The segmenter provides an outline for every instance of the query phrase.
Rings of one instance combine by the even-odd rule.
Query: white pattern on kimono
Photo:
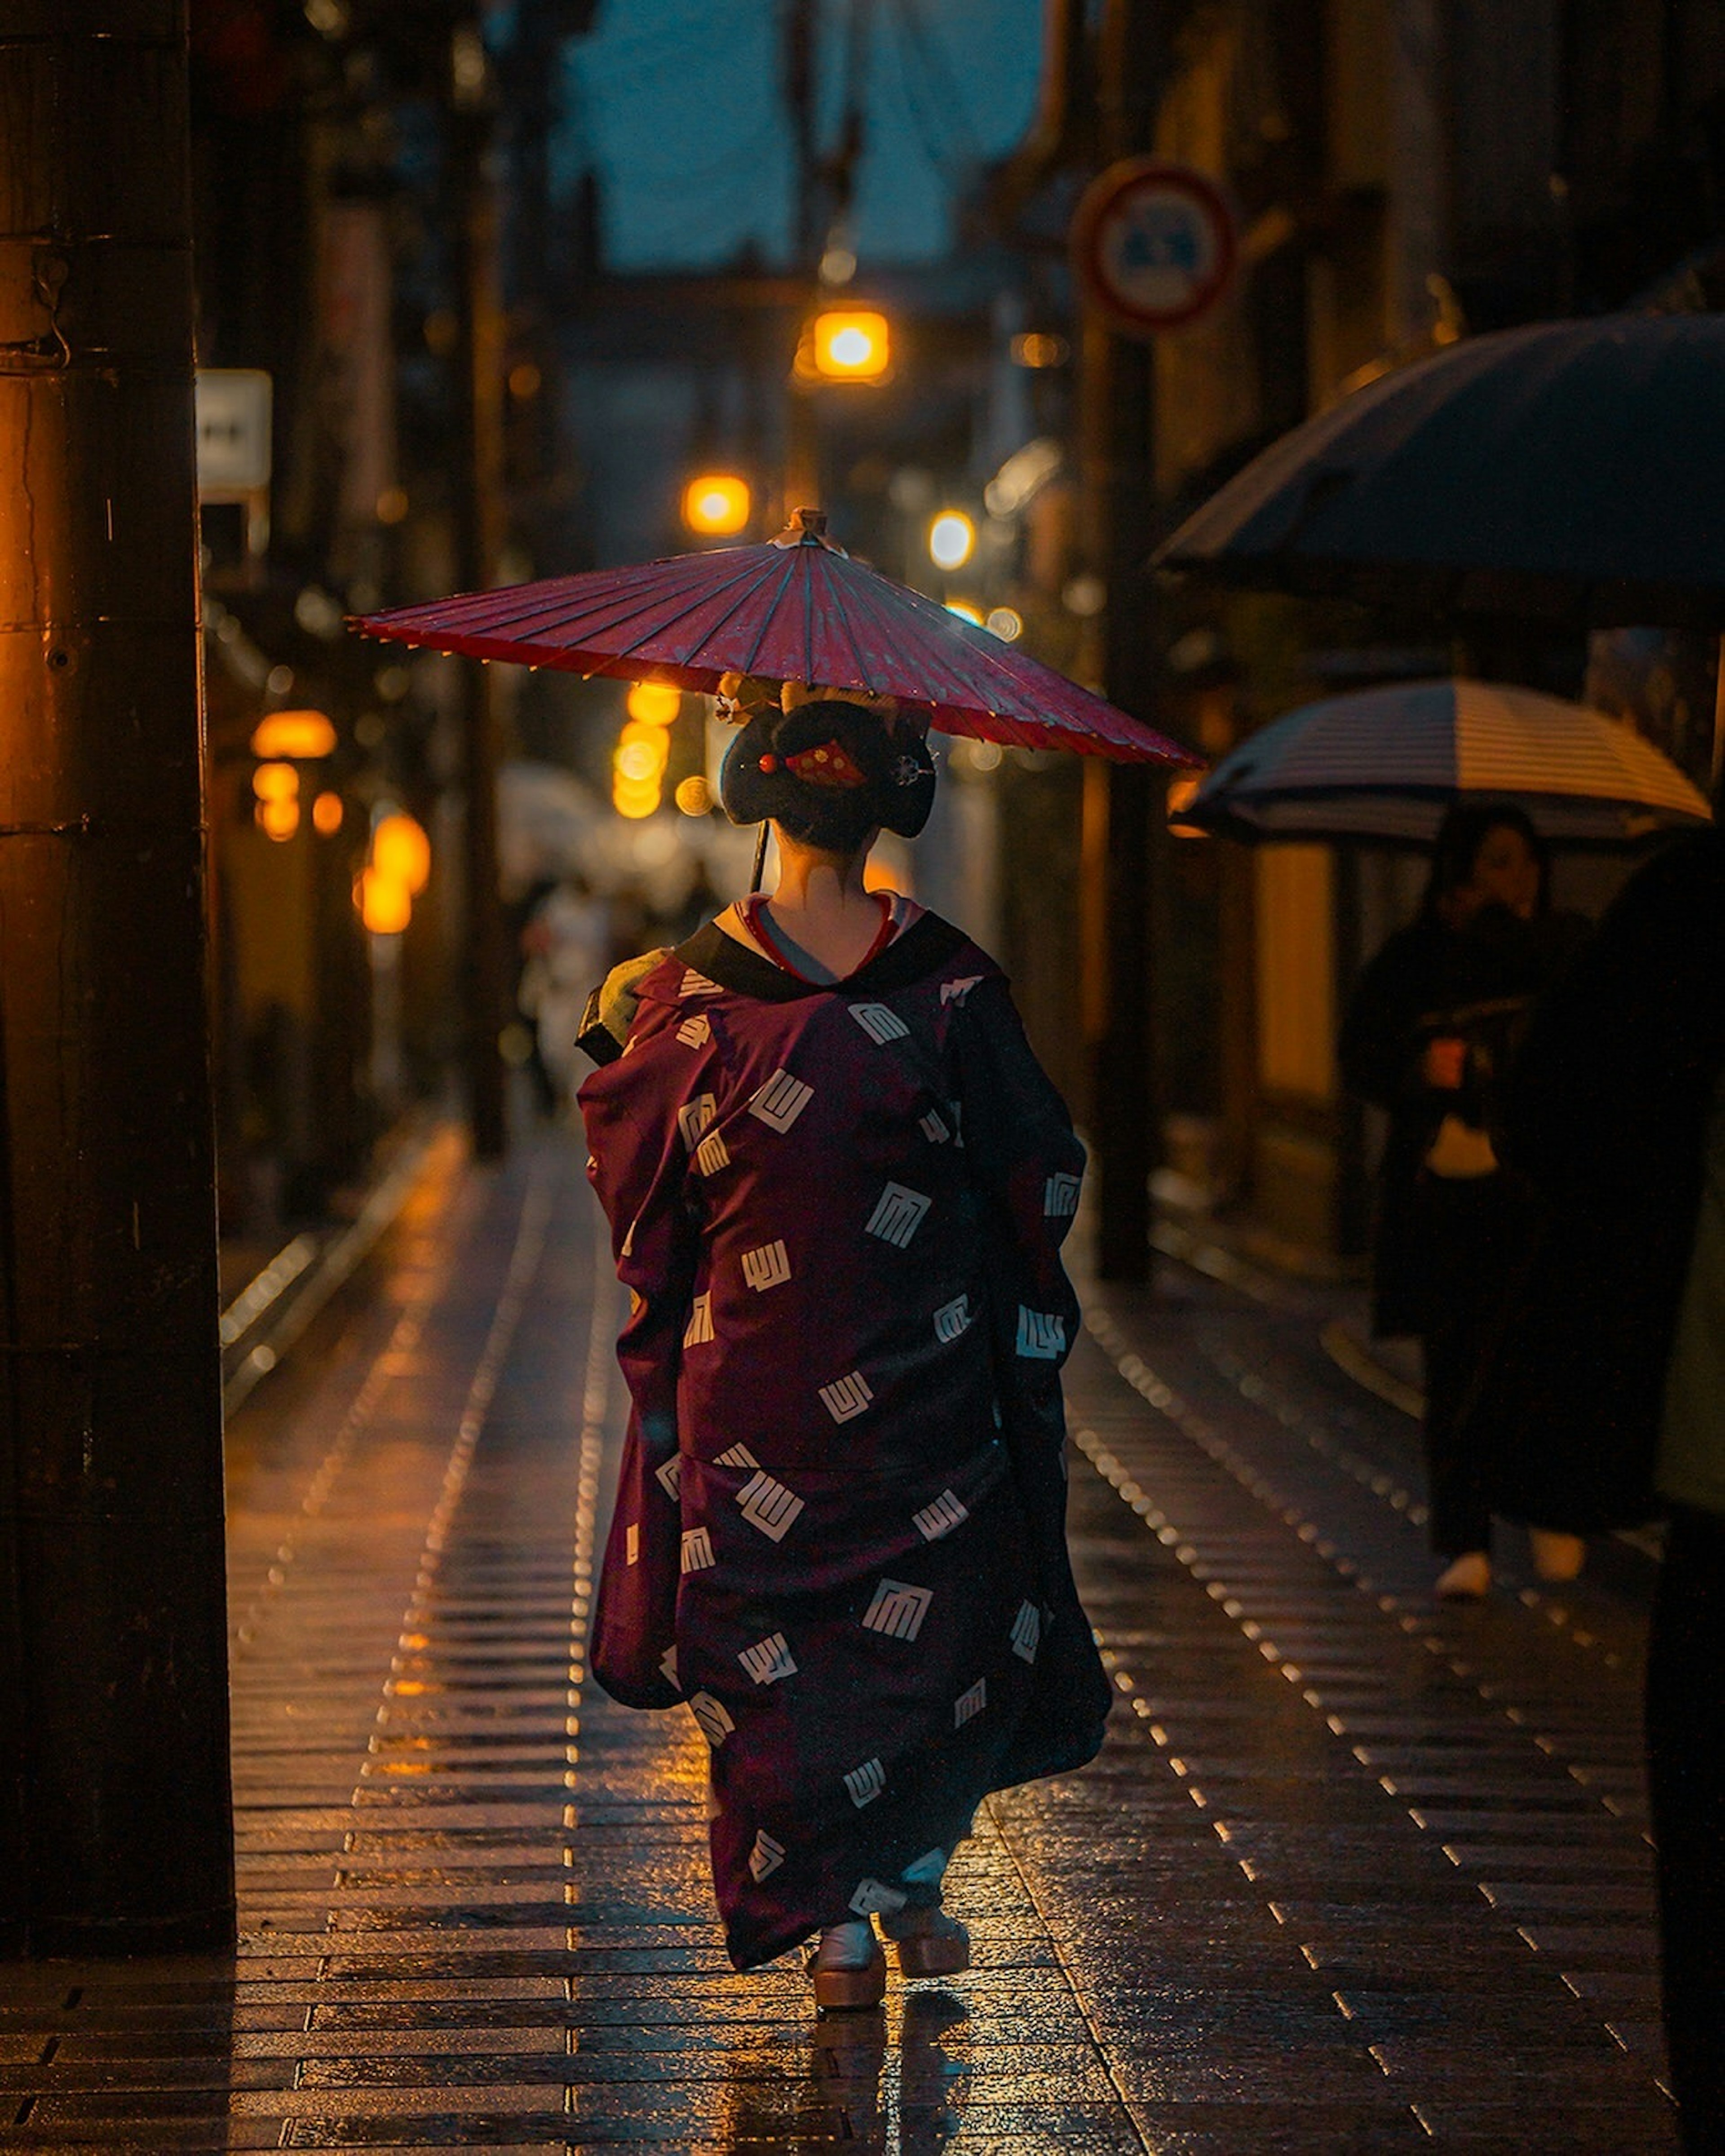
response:
[[[757,1685],[768,1685],[795,1674],[798,1668],[784,1635],[780,1632],[768,1635],[751,1647],[742,1650],[736,1658]]]
[[[890,1180],[885,1186],[864,1231],[898,1248],[906,1248],[930,1209],[932,1200],[928,1197]]]
[[[853,1372],[819,1389],[819,1397],[834,1421],[842,1424],[863,1413],[873,1400],[872,1390],[860,1372]]]
[[[855,1806],[860,1810],[879,1795],[885,1788],[886,1778],[882,1761],[876,1756],[843,1775],[843,1781]]]
[[[942,1342],[949,1343],[961,1337],[973,1322],[973,1316],[969,1307],[968,1294],[962,1294],[933,1312],[933,1326],[937,1338]]]
[[[716,1749],[735,1729],[734,1722],[721,1702],[703,1690],[691,1696],[687,1703],[708,1744]]]
[[[951,1532],[969,1517],[968,1510],[951,1489],[944,1491],[927,1506],[912,1515],[912,1522],[925,1540],[933,1541]]]
[[[1018,1324],[1015,1346],[1017,1354],[1025,1358],[1057,1360],[1064,1354],[1066,1346],[1065,1320],[1060,1314],[1037,1312],[1020,1304],[1018,1309]]]
[[[915,1642],[934,1596],[930,1589],[883,1577],[879,1582],[869,1608],[861,1620],[863,1627],[887,1637]]]
[[[781,1068],[774,1071],[751,1098],[748,1113],[782,1135],[790,1129],[814,1096],[814,1088]]]
[[[779,1543],[805,1508],[804,1501],[762,1469],[757,1471],[738,1492],[737,1502],[742,1517],[774,1543]]]
[[[790,1280],[792,1273],[786,1246],[782,1239],[742,1254],[741,1262],[744,1281],[750,1288],[760,1293]]]
[[[1065,1173],[1057,1173],[1050,1176],[1045,1183],[1044,1209],[1045,1218],[1070,1218],[1077,1212],[1081,1189],[1081,1177]]]
[[[693,1297],[691,1306],[691,1316],[683,1337],[683,1345],[687,1348],[713,1342],[715,1336],[711,1312],[711,1293],[708,1291]]]
[[[682,1532],[680,1541],[680,1572],[686,1575],[711,1568],[716,1561],[708,1528],[702,1524]]]
[[[954,1727],[958,1729],[984,1710],[987,1700],[986,1680],[980,1679],[957,1698],[954,1704]]]
[[[677,1121],[686,1147],[692,1152],[716,1116],[716,1098],[711,1091],[694,1096],[678,1111]]]
[[[731,1156],[723,1138],[716,1129],[708,1131],[694,1152],[694,1165],[702,1175],[711,1175],[730,1163]]]
[[[785,1857],[785,1848],[763,1830],[759,1830],[747,1861],[752,1876],[757,1885],[779,1867]]]
[[[872,1041],[878,1045],[908,1036],[910,1028],[888,1007],[877,1002],[847,1005],[852,1016]]]
[[[1042,1623],[1040,1609],[1026,1599],[1022,1603],[1012,1625],[1009,1635],[1014,1652],[1029,1664],[1035,1661],[1041,1636]]]

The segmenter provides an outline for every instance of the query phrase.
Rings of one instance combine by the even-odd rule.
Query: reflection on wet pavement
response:
[[[607,1455],[621,1426],[614,1291],[574,1149],[551,1140],[489,1179],[439,1148],[374,1283],[250,1402],[232,1434],[235,1734],[244,1937],[238,1958],[0,1969],[0,2145],[45,2148],[658,2148],[731,2156],[824,2148],[1141,2151],[1661,2150],[1675,2145],[1660,2068],[1636,1711],[1637,1594],[1606,1578],[1455,1611],[1430,1603],[1406,1423],[1341,1377],[1316,1344],[1322,1312],[1173,1273],[1155,1298],[1094,1297],[1073,1371],[1073,1524],[1081,1579],[1122,1702],[1102,1759],[1087,1774],[995,1798],[952,1866],[950,1897],[976,1942],[966,1977],[890,1991],[884,2012],[815,2020],[793,1962],[739,1978],[721,1952],[704,1861],[704,1746],[686,1717],[629,1714],[588,1685],[584,1654]]]

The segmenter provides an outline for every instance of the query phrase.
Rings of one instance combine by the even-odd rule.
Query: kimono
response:
[[[618,1348],[633,1407],[597,1605],[592,1669],[612,1697],[641,1709],[686,1702],[710,1747],[711,1866],[730,1957],[742,1969],[769,1961],[829,1924],[935,1900],[941,1866],[988,1791],[1084,1764],[1098,1750],[1110,1693],[1073,1582],[1065,1540],[1065,1433],[1060,1378],[1078,1317],[1058,1250],[1076,1208],[1084,1157],[1061,1102],[1028,1048],[1002,972],[955,928],[927,913],[856,973],[832,986],[805,982],[710,926],[646,975],[625,1051],[581,1088],[591,1168],[632,1307]]]

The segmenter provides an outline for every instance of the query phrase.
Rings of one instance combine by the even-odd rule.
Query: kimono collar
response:
[[[910,985],[940,968],[966,945],[968,939],[961,931],[932,912],[926,912],[879,954],[844,980],[820,983],[793,976],[709,923],[672,952],[677,961],[728,991],[765,1002],[786,1003],[823,994],[886,993]]]

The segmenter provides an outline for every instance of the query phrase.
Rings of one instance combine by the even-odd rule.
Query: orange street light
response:
[[[629,719],[648,726],[662,727],[670,726],[678,717],[681,706],[681,691],[671,685],[654,681],[642,681],[631,685],[625,702]]]
[[[250,746],[253,755],[264,760],[287,759],[309,761],[327,757],[336,750],[337,738],[336,730],[329,717],[320,711],[308,710],[285,710],[264,716],[252,732]]]
[[[426,833],[413,817],[398,810],[382,818],[373,830],[371,851],[372,865],[379,874],[400,885],[409,898],[423,891],[429,878],[432,848]]]
[[[879,382],[891,366],[891,332],[886,316],[873,310],[826,310],[814,318],[810,334],[814,372],[821,379],[829,381]]]
[[[373,865],[366,868],[360,877],[356,895],[364,927],[375,935],[392,935],[403,932],[413,914],[411,894],[402,882]]]
[[[688,530],[702,536],[733,536],[743,531],[748,523],[752,508],[752,492],[747,481],[733,473],[715,472],[701,475],[690,481],[682,496],[682,517]]]

